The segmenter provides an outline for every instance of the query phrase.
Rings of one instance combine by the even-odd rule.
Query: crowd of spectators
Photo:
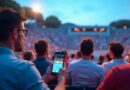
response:
[[[75,35],[71,38],[69,38],[73,36],[68,35],[66,29],[63,29],[63,33],[62,31],[56,29],[37,28],[37,26],[31,27],[29,33],[27,29],[25,28],[23,23],[25,19],[18,13],[9,9],[0,12],[0,70],[0,90],[51,90],[49,86],[53,84],[55,88],[54,90],[65,90],[66,84],[70,87],[85,87],[81,90],[83,90],[87,88],[95,90],[130,90],[130,77],[129,79],[130,71],[130,50],[126,58],[122,56],[125,51],[125,46],[129,46],[130,42],[129,37],[129,28],[126,33],[122,31],[127,29],[120,30],[114,33],[116,31],[111,30],[109,35],[104,36],[96,35],[82,35],[75,36]],[[63,62],[64,60],[63,66],[56,75],[52,75],[53,60],[55,55],[51,56],[48,52],[53,50],[63,52],[65,56]],[[93,53],[98,49],[107,49],[108,54],[99,56],[98,62],[95,62]],[[71,55],[71,59],[67,51],[67,50],[72,49],[71,45],[67,41],[72,42],[73,47],[76,46],[78,52]],[[112,42],[107,42],[108,39]],[[18,52],[22,53],[18,55]],[[70,90],[75,90],[74,88]]]
[[[102,35],[97,33],[98,34],[90,34],[90,36],[87,32],[87,34],[83,33],[85,34],[69,34],[69,31],[70,29],[62,27],[58,28],[41,28],[36,25],[31,25],[28,27],[30,31],[29,32],[28,39],[26,39],[26,41],[25,48],[27,49],[31,49],[33,48],[33,44],[37,41],[41,39],[49,40],[47,41],[50,42],[49,47],[55,47],[51,49],[50,52],[58,51],[60,50],[64,50],[64,49],[69,51],[70,50],[78,50],[80,45],[78,42],[80,42],[83,38],[87,37],[91,37],[94,41],[95,45],[94,49],[100,51],[109,49],[108,48],[109,42],[113,41],[114,40],[121,42],[125,47],[126,51],[125,53],[127,53],[130,48],[129,46],[130,44],[130,29],[107,29],[109,30],[109,34]]]

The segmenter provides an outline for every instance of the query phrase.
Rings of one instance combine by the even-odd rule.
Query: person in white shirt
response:
[[[97,87],[103,79],[104,77],[104,71],[102,67],[98,65],[94,62],[93,61],[92,59],[91,61],[91,56],[93,52],[93,49],[94,45],[92,40],[90,39],[92,38],[88,38],[84,39],[81,43],[80,47],[80,51],[82,59],[77,61],[78,62],[71,63],[68,68],[67,79],[68,83],[72,85],[73,86],[80,86],[93,87]]]
[[[102,65],[103,68],[105,72],[105,74],[111,70],[113,68],[111,67],[117,66],[123,64],[127,64],[127,62],[123,59],[122,55],[124,51],[124,48],[122,44],[118,42],[111,42],[109,46],[109,51],[110,57],[113,59],[109,62],[107,62]]]

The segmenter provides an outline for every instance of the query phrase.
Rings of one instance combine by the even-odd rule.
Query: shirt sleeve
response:
[[[39,72],[38,71],[35,67],[34,65],[31,65],[26,71],[23,75],[22,74],[20,80],[21,78],[20,82],[21,80],[21,90],[50,90],[46,84],[44,82],[41,77]]]
[[[111,71],[107,73],[105,78],[102,83],[101,83],[97,89],[98,90],[116,90],[114,88],[115,82],[114,78],[115,80],[115,76],[114,72],[115,74],[114,69],[111,70]]]

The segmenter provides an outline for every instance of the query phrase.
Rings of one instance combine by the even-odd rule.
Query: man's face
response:
[[[15,43],[15,51],[18,52],[22,51],[24,46],[25,37],[24,30],[25,30],[24,23],[21,23],[20,27],[18,29],[18,34],[17,39]]]

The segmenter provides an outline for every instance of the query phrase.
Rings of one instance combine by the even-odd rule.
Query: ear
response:
[[[16,40],[18,36],[18,32],[17,28],[14,28],[13,32],[12,32],[11,36],[13,40]]]

